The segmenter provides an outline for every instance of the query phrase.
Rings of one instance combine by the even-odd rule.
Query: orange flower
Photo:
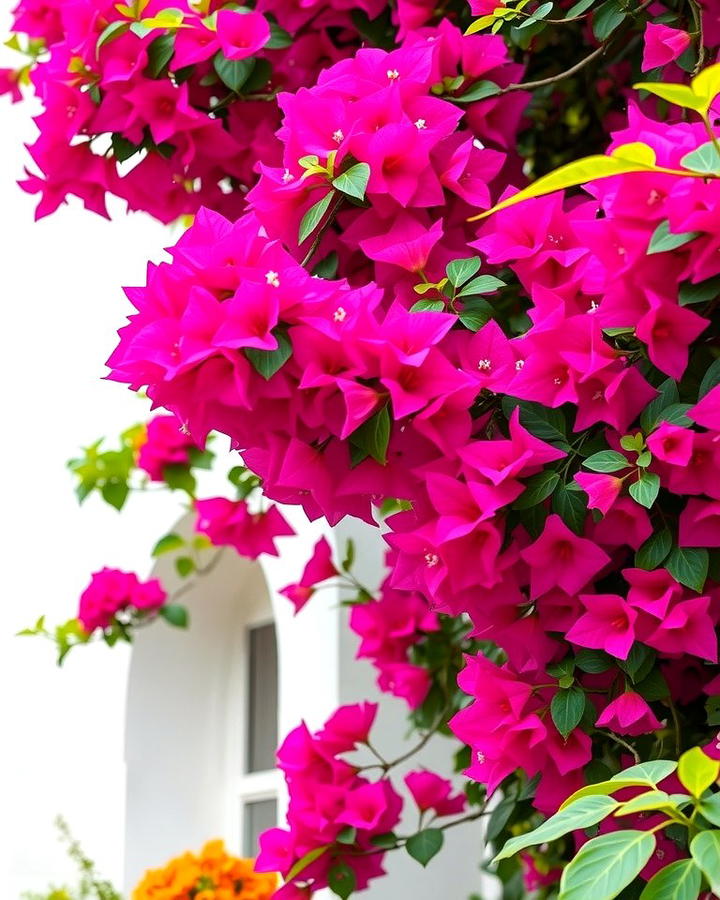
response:
[[[270,900],[278,886],[277,875],[254,872],[254,860],[229,856],[222,840],[212,840],[205,845],[199,855],[188,852],[170,861],[164,868],[148,871],[133,892],[131,900]]]

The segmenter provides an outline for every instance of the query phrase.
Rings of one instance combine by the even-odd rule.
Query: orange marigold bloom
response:
[[[167,863],[165,867],[148,871],[132,893],[132,900],[270,900],[278,886],[277,875],[254,872],[254,860],[235,857],[228,854],[222,840],[212,840],[205,845],[199,855],[187,852]]]

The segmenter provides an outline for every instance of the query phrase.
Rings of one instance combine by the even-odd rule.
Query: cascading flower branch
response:
[[[318,76],[286,84],[280,95],[276,150],[256,156],[258,177],[243,203],[231,188],[232,215],[213,202],[128,297],[136,309],[109,361],[111,375],[173,414],[195,451],[177,436],[140,462],[150,478],[176,479],[214,431],[228,436],[247,469],[237,470],[239,497],[198,500],[196,527],[212,541],[254,555],[272,550],[284,522],[243,504],[252,491],[334,525],[346,516],[385,522],[388,574],[376,596],[354,579],[351,553],[335,561],[324,543],[283,592],[299,611],[330,578],[354,590],[350,622],[383,690],[405,699],[420,738],[399,760],[386,760],[369,739],[374,707],[343,708],[316,734],[302,725],[285,740],[278,757],[289,789],[288,827],[264,835],[260,864],[286,878],[278,896],[304,899],[326,886],[343,899],[382,874],[382,853],[402,847],[424,865],[442,848],[444,828],[486,815],[490,842],[533,831],[499,854],[492,871],[560,899],[695,896],[720,889],[716,794],[720,717],[720,493],[716,476],[720,450],[720,261],[717,224],[720,199],[720,65],[709,65],[720,41],[710,2],[640,4],[634,11],[615,1],[480,3],[467,33],[418,4],[415,22],[404,4],[394,14],[402,42],[387,47],[387,17],[377,16],[374,47],[336,40],[348,21],[327,20],[337,53]],[[460,799],[441,776],[417,770],[405,783],[421,814],[417,832],[402,833],[400,791],[391,771],[439,732],[455,737],[455,766],[469,779]],[[202,9],[201,27],[216,32],[226,62],[234,25],[250,26],[248,49],[276,22],[290,33],[309,25],[259,5],[254,10]],[[134,17],[173,36],[173,53],[192,37],[187,25],[149,7]],[[210,69],[197,64],[186,82],[168,62],[175,91]],[[597,80],[597,103],[587,104],[587,74]],[[124,23],[108,48],[139,32]],[[588,842],[584,829],[597,825],[601,835]],[[176,485],[197,497],[184,474]]]

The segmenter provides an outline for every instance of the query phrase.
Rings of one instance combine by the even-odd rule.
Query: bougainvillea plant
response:
[[[31,4],[21,4],[16,28],[32,37],[30,71],[49,114],[53,90],[66,87],[78,47],[92,45],[95,61],[80,53],[86,118],[50,131],[64,153],[92,153],[96,133],[113,134],[89,195],[67,180],[74,170],[63,162],[60,192],[31,179],[50,211],[70,190],[101,210],[100,192],[117,192],[118,148],[130,143],[140,162],[121,181],[158,158],[182,170],[183,204],[163,194],[160,179],[135,174],[153,203],[128,200],[167,221],[204,204],[165,262],[149,267],[146,285],[127,289],[136,311],[108,362],[111,379],[141,390],[175,418],[164,453],[130,457],[152,482],[188,472],[211,432],[227,435],[242,461],[238,483],[275,504],[299,504],[310,519],[384,521],[388,575],[377,593],[354,582],[351,555],[336,561],[323,541],[285,594],[299,611],[323,582],[338,577],[354,590],[350,622],[383,690],[405,698],[419,739],[399,760],[387,759],[371,738],[374,704],[340,708],[317,733],[299,724],[277,752],[290,795],[287,825],[263,835],[258,866],[285,878],[276,896],[300,900],[327,886],[343,899],[381,875],[384,853],[402,848],[424,865],[441,850],[445,829],[483,816],[505,897],[692,898],[720,890],[720,835],[715,801],[720,753],[720,484],[720,98],[720,11],[715,0],[537,2],[514,0],[353,10],[308,6],[306,15],[279,6],[99,9],[87,0],[91,14],[68,21],[84,4],[58,4],[56,34],[35,36]],[[217,158],[211,128],[226,137],[258,97],[228,85],[222,73],[260,70],[277,31],[294,48],[310,34],[335,48],[291,81],[263,84],[268,140],[250,146],[250,176]],[[256,507],[236,508],[236,498],[198,499],[188,485],[202,535],[251,556],[273,551],[283,514],[258,526]],[[402,800],[392,772],[437,731],[452,736],[454,764],[468,779],[459,796],[446,779],[418,768],[405,785],[420,813],[417,831],[398,834]],[[130,472],[96,473],[77,464],[78,476],[119,506]],[[134,582],[113,614],[130,627],[166,604],[135,605]],[[162,67],[123,53],[132,38],[164,47]],[[200,114],[208,139],[195,141],[183,115]],[[172,109],[157,99],[172,90]]]

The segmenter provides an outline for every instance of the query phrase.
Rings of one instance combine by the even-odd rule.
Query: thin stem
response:
[[[447,705],[441,714],[433,725],[416,745],[406,752],[390,761],[385,760],[367,741],[366,744],[369,748],[380,761],[379,763],[359,767],[358,771],[365,771],[376,768],[381,768],[384,773],[406,761],[424,748],[432,737],[436,734],[439,729],[445,722],[450,709]]]
[[[336,213],[343,200],[343,194],[338,192],[330,207],[328,217],[324,224],[319,229],[308,252],[304,258],[301,264],[303,268],[307,265],[315,253],[326,230],[332,223]]]
[[[634,759],[636,764],[640,764],[641,760],[640,756],[636,750],[626,741],[613,733],[609,731],[601,731],[599,732],[607,737],[630,752]]]
[[[588,65],[594,60],[598,58],[606,52],[607,46],[603,44],[586,57],[570,68],[556,75],[528,82],[511,84],[497,92],[496,96],[519,90],[532,90],[559,82],[576,74]]]
[[[702,16],[702,10],[697,0],[688,0],[695,29],[694,34],[697,38],[697,47],[698,59],[691,73],[694,77],[702,67],[705,61],[705,55],[704,36]]]
[[[676,757],[679,758],[681,751],[681,727],[677,709],[671,697],[668,697],[668,703],[671,713],[673,721],[675,734],[675,745]]]

